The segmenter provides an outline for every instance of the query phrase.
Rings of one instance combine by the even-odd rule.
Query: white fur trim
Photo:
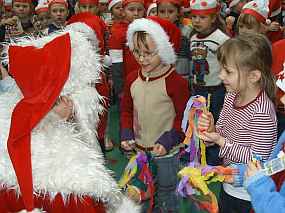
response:
[[[149,16],[150,12],[153,8],[157,8],[157,4],[155,3],[151,3],[147,9],[146,15]]]
[[[113,0],[109,3],[108,8],[108,10],[111,12],[112,7],[116,4],[122,2],[122,0]]]
[[[127,39],[130,50],[134,48],[133,41],[133,36],[135,32],[140,31],[144,31],[148,33],[154,41],[157,46],[158,53],[161,59],[162,63],[167,64],[175,64],[176,60],[176,55],[173,46],[169,41],[169,37],[162,27],[157,23],[149,19],[143,18],[134,20],[130,25],[129,25],[127,33]]]
[[[110,49],[109,52],[109,54],[111,58],[112,63],[122,63],[123,61],[123,50],[119,49]]]
[[[240,1],[241,0],[232,0],[229,5],[229,8],[231,8],[237,5]]]
[[[285,92],[285,62],[284,60],[283,67],[283,71],[282,71],[277,75],[279,76],[281,76],[277,79],[276,84],[278,87],[279,88],[284,92]]]
[[[141,208],[140,206],[136,204],[131,200],[126,197],[123,197],[121,204],[119,207],[116,211],[116,213],[124,213],[128,212],[137,213],[141,212]]]
[[[94,87],[94,83],[100,82],[101,59],[94,48],[82,33],[68,29],[68,31],[55,34],[36,40],[23,40],[19,45],[23,46],[32,45],[40,48],[58,36],[67,33],[70,35],[72,52],[71,53],[71,68],[69,77],[60,95],[67,95],[73,100],[76,116],[78,121],[75,125],[60,120],[56,114],[51,110],[32,131],[31,143],[33,184],[35,194],[41,193],[47,194],[52,201],[59,192],[66,203],[72,193],[80,199],[83,196],[89,196],[94,198],[95,200],[100,199],[106,204],[108,209],[121,209],[123,196],[115,181],[112,176],[112,172],[106,168],[102,153],[96,137],[96,127],[99,121],[99,115],[103,109],[101,104],[102,98]],[[15,106],[22,97],[22,95],[16,84],[14,88],[0,95],[0,127],[1,131],[0,138],[0,184],[9,189],[14,189],[20,195],[20,191],[16,176],[7,151],[7,141],[10,127],[11,115]]]
[[[31,211],[22,210],[17,213],[44,213],[46,212],[39,209],[35,209]]]

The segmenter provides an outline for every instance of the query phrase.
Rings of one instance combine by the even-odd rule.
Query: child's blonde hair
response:
[[[262,30],[262,23],[256,19],[253,15],[247,14],[242,14],[244,13],[240,14],[239,19],[238,17],[237,25],[238,27],[242,25],[246,26],[246,28],[251,29],[255,28],[256,30],[257,28],[258,32],[261,32]]]
[[[275,91],[276,87],[275,84],[275,80],[271,71],[272,61],[272,56],[270,43],[264,35],[260,34],[251,33],[249,34],[243,34],[236,37],[228,40],[222,45],[218,48],[217,52],[217,56],[218,60],[223,67],[228,66],[230,62],[234,62],[239,72],[244,71],[249,72],[255,70],[259,70],[261,73],[260,85],[262,89],[266,92],[269,98],[274,102],[275,100]]]

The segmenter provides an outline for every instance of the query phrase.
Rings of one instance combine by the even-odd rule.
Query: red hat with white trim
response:
[[[191,0],[190,3],[191,14],[196,15],[204,15],[215,14],[219,12],[220,8],[218,2],[215,0]]]
[[[10,129],[7,145],[8,151],[18,182],[24,206],[26,211],[40,212],[39,210],[35,210],[33,179],[32,173],[31,144],[32,131],[47,114],[51,110],[60,94],[69,76],[71,61],[71,44],[69,34],[65,34],[55,38],[50,42],[41,48],[33,46],[26,46],[11,45],[8,50],[9,54],[9,72],[15,80],[23,95],[23,97],[16,105],[12,113]],[[25,67],[29,68],[26,73],[22,71]]]
[[[146,16],[149,16],[151,10],[158,7],[157,6],[156,0],[146,0],[145,2]]]
[[[88,4],[94,5],[98,5],[99,1],[97,0],[80,0],[77,2],[81,5]]]
[[[32,0],[13,0],[13,4],[14,2],[27,3],[32,4]]]
[[[38,14],[42,12],[48,12],[48,0],[39,0],[38,4],[35,8],[35,13]]]
[[[108,3],[108,10],[111,11],[112,7],[116,5],[118,3],[122,3],[122,0],[109,0]]]
[[[254,16],[258,21],[262,23],[266,23],[267,21],[268,16],[269,12],[269,1],[267,0],[253,0],[244,5],[242,9],[241,14],[248,14]]]
[[[12,7],[12,0],[4,0],[4,7],[5,11],[11,11]]]
[[[67,23],[68,27],[69,27],[73,29],[73,31],[78,31],[86,34],[84,35],[87,36],[90,41],[94,41],[97,47],[100,48],[100,54],[103,55],[105,51],[104,34],[106,30],[106,26],[103,20],[99,17],[90,13],[91,12],[82,12],[84,13],[79,13],[74,15],[69,19]],[[88,31],[86,30],[91,29]]]
[[[146,18],[136,19],[129,25],[127,33],[127,39],[130,50],[134,49],[133,38],[134,33],[139,31],[143,31],[150,35],[157,47],[158,53],[161,59],[162,63],[169,64],[175,64],[176,60],[176,54],[179,50],[180,46],[181,34],[180,29],[174,24],[167,20],[160,18],[156,16],[150,16]]]
[[[187,0],[158,0],[156,1],[158,6],[159,4],[164,3],[171,3],[180,7],[188,8],[189,6],[189,1]]]
[[[144,0],[122,0],[122,4],[124,8],[127,4],[131,3],[136,2],[140,3],[144,5]]]
[[[65,6],[67,9],[68,7],[68,2],[65,0],[53,0],[49,1],[49,5],[48,3],[49,8],[54,4],[61,4]]]
[[[281,13],[282,9],[282,4],[281,0],[270,0],[269,3],[269,15],[270,17],[274,17]]]

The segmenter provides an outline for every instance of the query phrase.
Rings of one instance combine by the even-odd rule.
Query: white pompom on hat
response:
[[[134,33],[139,31],[143,31],[150,35],[154,41],[157,47],[158,53],[161,59],[162,63],[167,64],[175,64],[176,60],[176,54],[179,50],[181,35],[179,28],[175,25],[167,20],[154,16],[150,16],[147,18],[143,18],[134,20],[128,27],[127,36],[128,45],[131,50],[134,48],[133,39]]]

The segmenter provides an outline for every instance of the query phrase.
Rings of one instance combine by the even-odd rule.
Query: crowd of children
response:
[[[110,121],[108,110],[110,104],[118,105],[120,117],[120,148],[127,158],[134,152],[143,151],[152,154],[153,163],[156,167],[156,198],[153,206],[149,208],[144,205],[150,198],[150,192],[135,186],[136,193],[129,196],[135,201],[143,205],[143,210],[151,209],[154,212],[179,212],[179,204],[176,190],[179,165],[179,144],[183,141],[184,135],[181,129],[181,124],[186,103],[190,96],[202,95],[210,102],[209,111],[201,113],[198,123],[200,138],[205,141],[207,165],[239,166],[248,170],[239,177],[245,180],[245,186],[231,183],[223,183],[219,199],[220,213],[249,212],[253,209],[256,213],[268,212],[272,209],[280,210],[285,209],[285,199],[282,184],[284,180],[283,170],[276,189],[281,193],[275,192],[274,181],[262,172],[262,163],[276,157],[284,142],[280,136],[285,127],[284,87],[285,41],[285,0],[145,0],[78,0],[74,2],[63,0],[11,0],[1,0],[0,5],[1,14],[0,29],[0,41],[4,43],[15,42],[22,37],[37,38],[59,32],[78,22],[87,24],[91,32],[85,32],[87,38],[96,48],[101,56],[102,68],[101,83],[94,82],[94,87],[106,98],[104,104],[106,110],[101,117],[101,125],[97,126],[100,145],[104,152],[113,149],[114,144],[107,132],[106,127]],[[12,77],[5,71],[10,69],[3,60],[1,67],[0,93],[5,93],[11,86],[9,82]],[[251,163],[256,154],[260,157],[260,162]],[[68,105],[68,100],[63,100],[63,104]],[[277,77],[279,90],[275,85]]]

